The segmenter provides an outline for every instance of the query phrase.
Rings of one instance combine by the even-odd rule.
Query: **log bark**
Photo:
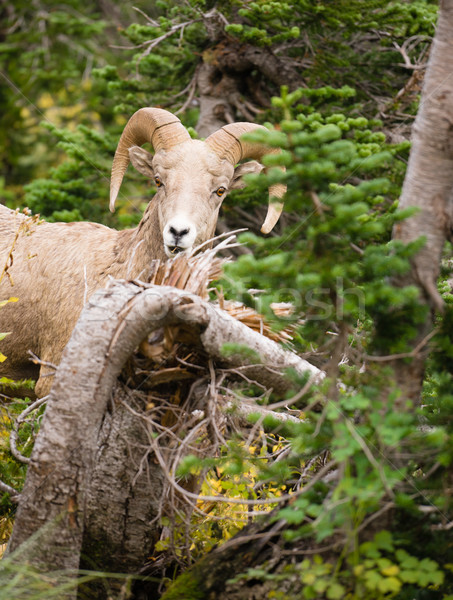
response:
[[[164,487],[164,476],[152,453],[146,453],[145,449],[149,446],[149,438],[142,419],[135,412],[144,410],[121,384],[116,384],[112,392],[112,400],[106,412],[97,440],[90,477],[90,486],[85,500],[83,537],[80,555],[80,568],[110,573],[137,574],[151,554],[161,532],[159,519],[162,494]],[[103,578],[84,586],[82,597],[103,599],[120,592],[125,579]]]
[[[141,290],[136,285],[117,286],[98,292],[84,310],[65,351],[52,388],[45,417],[34,447],[8,551],[20,562],[27,562],[44,571],[57,569],[74,571],[78,569],[83,542],[90,549],[90,540],[97,539],[97,551],[93,553],[93,560],[98,566],[107,565],[117,572],[124,566],[123,553],[111,554],[110,535],[115,532],[115,520],[121,512],[122,535],[117,543],[122,543],[133,528],[138,515],[128,513],[129,500],[143,507],[143,498],[136,500],[125,494],[125,488],[129,490],[135,475],[131,462],[121,455],[121,441],[117,426],[113,436],[105,432],[108,427],[107,411],[116,379],[127,359],[144,336],[143,318],[126,320],[130,313],[129,306]],[[99,517],[93,514],[97,509],[97,502],[93,508],[93,497],[101,500],[110,493],[109,508],[113,514],[106,514],[108,526],[100,537]],[[159,298],[148,299],[147,309],[158,317],[149,324],[156,327],[169,317],[160,313],[161,307]],[[102,487],[93,487],[101,472],[108,470],[107,463],[111,468],[113,481],[109,491]],[[145,519],[153,509],[152,496],[159,496],[159,477],[154,480],[148,504],[140,518]],[[129,470],[126,481],[118,479],[121,470],[115,467],[115,458],[117,467],[126,462]],[[75,598],[75,592],[66,594],[65,598]],[[135,553],[146,552],[142,545]],[[147,539],[152,535],[147,531],[143,536]],[[105,454],[101,461],[96,453]],[[102,565],[97,561],[102,555]],[[113,560],[105,559],[110,555]],[[121,507],[115,512],[115,506]]]
[[[180,308],[182,312],[198,323],[205,323],[205,328],[200,337],[203,348],[209,356],[231,368],[240,367],[248,367],[245,371],[248,377],[271,389],[282,395],[291,390],[294,386],[284,372],[287,369],[294,369],[299,375],[306,374],[313,377],[313,381],[320,381],[324,375],[320,369],[293,353],[283,349],[280,345],[249,328],[232,317],[227,313],[218,309],[207,303],[198,303]],[[256,365],[252,357],[248,358],[242,354],[226,355],[223,350],[223,346],[228,343],[240,344],[255,352],[258,360]]]
[[[242,324],[197,296],[172,287],[113,282],[108,289],[98,291],[84,309],[66,349],[56,375],[42,426],[35,444],[9,547],[10,554],[17,550],[17,561],[29,563],[45,571],[57,569],[76,570],[83,554],[83,566],[117,572],[136,573],[150,552],[159,530],[156,521],[163,476],[151,455],[143,468],[143,448],[149,447],[143,422],[127,410],[128,400],[117,383],[117,378],[127,360],[147,335],[155,329],[181,323],[201,332],[200,341],[206,352],[227,365],[237,366],[237,356],[222,356],[222,345],[228,341],[249,345],[257,352],[260,364],[251,366],[251,372],[256,379],[284,391],[292,387],[281,370],[288,367],[322,377],[318,369]],[[106,591],[99,590],[98,599],[105,597]],[[76,597],[68,593],[67,598]]]

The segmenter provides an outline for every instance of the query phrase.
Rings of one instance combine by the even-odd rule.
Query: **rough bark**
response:
[[[293,388],[291,381],[281,370],[293,368],[298,374],[305,374],[321,379],[323,375],[322,371],[310,363],[295,354],[285,350],[275,342],[250,329],[223,311],[217,309],[207,303],[199,303],[181,308],[185,314],[196,322],[205,323],[205,328],[199,337],[204,349],[208,355],[230,367],[246,367],[247,376],[282,395]],[[257,360],[240,354],[224,355],[223,346],[228,343],[243,345],[256,353]]]
[[[42,569],[78,569],[81,553],[84,566],[110,571],[136,573],[150,552],[159,529],[155,519],[161,491],[162,474],[152,456],[143,464],[144,448],[149,447],[143,422],[133,416],[116,381],[126,361],[149,333],[164,326],[182,324],[200,332],[200,343],[208,354],[230,366],[238,365],[237,356],[223,357],[222,346],[227,341],[244,344],[254,349],[260,358],[260,365],[250,365],[250,376],[283,392],[292,387],[281,370],[288,366],[321,377],[318,369],[242,324],[197,296],[172,287],[113,282],[109,289],[98,291],[86,306],[66,348],[55,378],[43,423],[34,448],[8,552],[19,550],[17,561],[25,561]],[[103,598],[103,591],[99,589],[97,598]]]
[[[207,62],[203,62],[198,69],[197,80],[197,85],[199,94],[200,114],[196,129],[199,136],[203,137],[207,137],[219,129],[226,124],[234,122],[234,107],[231,96],[237,97],[237,91],[236,84],[232,78],[219,75],[218,69]]]
[[[86,497],[84,509],[84,525],[80,565],[82,569],[115,573],[136,574],[151,554],[161,532],[161,527],[158,520],[162,494],[164,476],[153,455],[145,450],[149,445],[148,434],[141,419],[134,411],[144,411],[121,384],[116,384],[112,392],[112,401],[106,413],[98,436],[90,479],[90,486]],[[125,579],[103,578],[91,582],[83,588],[83,598],[99,600],[119,591]]]
[[[399,205],[401,209],[416,207],[419,212],[395,226],[393,238],[408,243],[425,235],[426,243],[413,259],[411,273],[397,282],[401,285],[416,284],[421,289],[420,302],[429,306],[432,311],[442,311],[444,304],[436,286],[436,281],[439,274],[441,256],[445,240],[452,239],[453,220],[453,80],[451,69],[453,62],[453,1],[441,2],[436,34],[433,42],[418,113],[412,130],[412,146],[406,175]],[[397,368],[398,378],[406,398],[418,399],[424,368],[425,352],[421,352],[409,363],[399,364]],[[423,340],[432,327],[432,316],[420,325],[417,337],[414,341],[414,346]]]
[[[125,320],[129,316],[128,305],[140,291],[132,285],[127,288],[104,290],[96,295],[84,311],[65,351],[53,385],[44,420],[35,444],[9,547],[9,553],[21,547],[16,560],[25,561],[44,569],[77,569],[86,525],[87,508],[99,439],[114,384],[123,364],[144,336],[143,321],[132,317],[125,328]],[[150,329],[161,324],[166,315],[161,315],[161,320],[150,321]],[[162,308],[157,298],[157,311]],[[148,298],[150,305],[154,301]],[[124,493],[120,488],[118,494]]]
[[[239,120],[254,121],[257,113],[270,106],[270,98],[273,93],[278,93],[281,86],[286,85],[292,90],[303,85],[303,80],[297,70],[274,54],[270,48],[260,48],[247,44],[240,44],[231,39],[216,40],[216,45],[202,54],[202,62],[197,70],[196,81],[200,105],[200,117],[196,128],[199,136],[206,137],[224,125]]]
[[[452,208],[451,193],[453,185],[453,80],[451,72],[453,61],[453,1],[441,2],[437,31],[433,42],[418,113],[412,130],[412,144],[408,167],[399,204],[400,208],[417,207],[417,213],[396,226],[394,237],[405,242],[416,240],[421,236],[426,236],[426,244],[414,258],[412,278],[420,283],[434,308],[442,310],[443,302],[436,289],[436,280],[439,273],[440,258],[446,237],[451,236],[452,224]]]

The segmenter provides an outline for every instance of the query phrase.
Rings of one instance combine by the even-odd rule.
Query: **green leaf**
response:
[[[398,549],[395,554],[400,563],[401,568],[409,570],[418,570],[419,566],[419,561],[417,558],[410,555],[405,551],[401,549]]]
[[[341,138],[342,134],[341,129],[337,126],[333,124],[326,124],[328,125],[321,126],[315,133],[313,137],[318,143],[324,143],[336,140]]]
[[[222,354],[227,357],[240,357],[244,360],[258,364],[262,362],[261,358],[257,352],[245,344],[231,343],[224,343],[221,349]]]
[[[375,570],[370,570],[365,573],[365,585],[367,589],[374,590],[378,589],[381,581],[383,579],[381,575]]]
[[[365,542],[360,545],[360,552],[366,556],[372,558],[378,558],[382,555],[381,554],[378,549],[376,544],[373,542]]]
[[[439,570],[434,572],[431,575],[431,580],[433,584],[439,586],[443,584],[445,577],[445,572]]]
[[[384,593],[390,593],[388,592],[397,593],[401,589],[402,585],[401,581],[395,577],[386,577],[381,580],[378,585],[379,590]]]
[[[318,579],[313,585],[313,589],[317,592],[321,594],[324,593],[327,588],[329,584],[327,579],[321,578],[323,579]]]
[[[279,511],[279,516],[284,519],[285,519],[288,524],[298,524],[302,523],[305,519],[305,514],[303,510],[296,510],[292,508],[284,508]]]
[[[438,568],[438,564],[434,561],[428,558],[423,558],[419,563],[419,568],[427,572],[429,572],[436,571]]]
[[[326,594],[328,599],[331,600],[339,600],[343,598],[344,598],[346,591],[343,585],[342,585],[338,583],[334,583],[327,589],[327,593]]]
[[[410,570],[401,570],[399,574],[399,578],[405,583],[410,583],[414,584],[417,583],[419,575],[418,571]]]
[[[379,532],[374,536],[374,542],[378,548],[389,551],[389,552],[393,551],[394,547],[393,542],[393,536],[388,530],[383,530]]]
[[[202,462],[197,456],[193,455],[186,455],[181,461],[178,467],[177,472],[178,476],[186,476],[195,473],[201,468]]]

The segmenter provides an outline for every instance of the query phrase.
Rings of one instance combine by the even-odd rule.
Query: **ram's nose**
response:
[[[196,229],[193,223],[192,223],[186,218],[179,217],[168,222],[164,229],[163,236],[166,255],[171,256],[183,251],[191,249],[196,237]]]

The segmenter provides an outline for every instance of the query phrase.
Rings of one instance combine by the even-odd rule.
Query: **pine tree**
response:
[[[419,219],[407,200],[396,210],[409,152],[408,134],[416,109],[437,9],[434,2],[265,2],[212,2],[193,0],[186,2],[157,2],[151,14],[143,6],[123,35],[134,48],[118,50],[127,64],[102,66],[93,75],[108,99],[100,131],[84,122],[76,131],[51,127],[52,139],[58,139],[69,156],[49,176],[28,186],[27,203],[53,218],[105,218],[101,207],[106,195],[106,173],[123,120],[143,105],[160,105],[175,111],[202,136],[232,118],[266,122],[269,129],[251,136],[283,151],[264,159],[266,173],[248,177],[248,189],[237,193],[223,210],[228,229],[244,222],[251,230],[240,238],[249,250],[228,266],[216,294],[256,308],[277,331],[290,331],[292,348],[324,369],[327,378],[313,390],[305,377],[291,373],[292,391],[283,394],[242,381],[228,382],[228,390],[241,403],[255,399],[258,412],[219,448],[216,456],[187,455],[178,466],[180,479],[209,472],[199,508],[223,518],[226,525],[208,524],[205,516],[192,515],[191,526],[162,520],[167,536],[159,540],[147,573],[160,579],[196,561],[164,594],[162,598],[247,598],[252,597],[354,599],[449,598],[452,583],[449,532],[451,520],[451,372],[450,309],[438,323],[438,333],[427,333],[431,312],[410,269],[430,247],[421,236],[423,222],[410,237],[391,236]],[[265,238],[257,230],[266,187],[282,180],[288,185],[284,216],[274,235]],[[264,514],[231,539],[238,528],[235,514],[211,505],[212,489]],[[410,384],[412,359],[426,353],[429,340],[434,344],[421,398],[408,393],[401,381],[401,373]],[[128,202],[137,206],[150,196],[138,179],[130,179],[120,216],[122,225],[135,221]],[[261,413],[262,408],[285,406],[299,422]],[[450,251],[441,235],[436,256],[444,251],[443,276],[449,276]],[[431,273],[427,290],[452,302],[448,280],[435,292]],[[246,355],[240,343],[229,347],[229,352]],[[207,555],[206,550],[227,539],[226,545]],[[148,597],[158,597],[155,587]]]

